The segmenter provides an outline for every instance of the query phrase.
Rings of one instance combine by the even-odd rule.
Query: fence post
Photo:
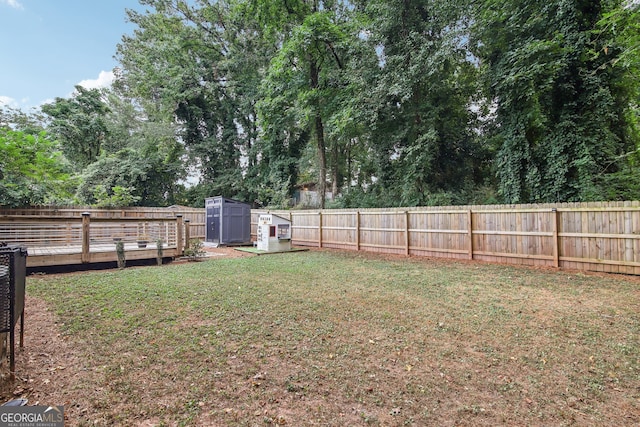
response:
[[[319,215],[319,235],[318,240],[319,248],[322,248],[322,213],[320,210]]]
[[[410,255],[410,229],[409,212],[405,210],[404,214],[405,218],[405,255],[408,256]]]
[[[359,251],[360,251],[360,210],[356,211],[356,250]]]
[[[469,260],[473,260],[473,229],[472,214],[472,210],[468,210],[467,222],[468,234],[468,258]]]
[[[557,208],[552,208],[551,212],[552,218],[551,217],[553,236],[553,241],[552,243],[553,247],[553,251],[554,267],[559,268],[559,247],[558,224],[558,219]]]
[[[189,248],[190,244],[190,220],[187,218],[185,218],[184,221],[184,228],[185,232],[184,236],[185,242],[185,248]]]
[[[291,212],[288,213],[290,225],[290,232],[291,244],[293,244],[293,239],[294,241],[293,234],[293,226],[294,228],[293,221],[293,217]]]
[[[183,229],[183,221],[182,214],[177,214],[176,217],[176,244],[177,254],[181,256],[182,255],[184,254]]]
[[[90,212],[84,212],[80,215],[82,215],[82,244],[81,263],[90,263]]]

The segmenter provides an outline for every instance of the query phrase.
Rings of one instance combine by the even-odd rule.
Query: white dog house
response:
[[[285,251],[291,250],[291,221],[285,218],[272,214],[259,214],[257,230],[257,249],[270,252]]]

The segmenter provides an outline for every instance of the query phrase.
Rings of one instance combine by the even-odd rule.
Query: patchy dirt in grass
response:
[[[228,259],[240,258],[248,256],[253,256],[253,254],[246,252],[236,250],[234,247],[217,247],[205,246],[201,249],[203,249],[205,253],[202,259],[205,260],[215,259],[219,259],[223,258]],[[174,260],[172,263],[176,263],[191,262],[187,257]]]
[[[225,258],[240,258],[250,256],[252,256],[252,254],[245,252],[236,250],[234,247],[206,247],[205,245],[204,249],[208,257],[212,258],[216,258],[220,257]]]
[[[6,362],[3,366],[3,378],[0,388],[2,402],[23,397],[28,399],[28,405],[64,405],[69,419],[77,419],[78,413],[87,413],[93,395],[100,392],[93,386],[83,391],[84,384],[95,384],[94,367],[87,367],[83,357],[61,334],[55,316],[43,301],[27,296],[25,303],[25,346],[20,350],[16,344],[16,379],[12,381],[8,378]]]
[[[73,426],[79,425],[78,419],[90,419],[94,425],[111,425],[110,421],[101,415],[99,402],[107,398],[107,387],[104,387],[104,366],[95,366],[85,353],[69,342],[68,338],[61,333],[57,318],[44,301],[27,295],[25,303],[25,321],[24,348],[20,348],[16,336],[16,377],[12,380],[8,371],[8,360],[3,360],[0,366],[0,404],[15,399],[28,399],[27,405],[65,405],[65,425]],[[206,261],[218,259],[240,258],[254,255],[227,247],[214,248],[206,247],[207,256]],[[156,426],[162,424],[145,418],[144,414],[140,414],[140,420],[134,420],[132,425],[147,426]],[[126,406],[127,402],[113,402],[114,406]],[[81,271],[67,274],[82,274]],[[189,261],[173,261],[177,263]]]

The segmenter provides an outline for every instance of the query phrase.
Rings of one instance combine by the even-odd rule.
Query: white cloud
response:
[[[40,102],[41,103],[37,106],[39,107],[44,106],[42,105],[49,104],[55,102],[55,99],[49,98],[46,99]]]
[[[113,71],[101,71],[97,79],[91,79],[83,80],[77,84],[87,89],[92,89],[108,87],[111,85],[114,80],[114,75]]]
[[[16,0],[0,0],[0,4],[5,4],[15,9],[22,10],[24,9],[23,5]]]
[[[16,100],[12,98],[5,96],[1,96],[0,94],[0,106],[4,106],[8,107],[15,108],[18,106]]]

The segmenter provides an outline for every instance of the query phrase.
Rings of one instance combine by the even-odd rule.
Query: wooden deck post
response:
[[[184,225],[185,235],[184,240],[185,238],[185,247],[188,248],[189,248],[190,244],[190,220],[186,218],[184,220]]]
[[[176,250],[179,255],[184,255],[184,250],[185,246],[183,240],[183,221],[182,214],[176,214]]]
[[[82,212],[82,242],[81,263],[90,263],[90,212]]]
[[[289,212],[288,215],[290,223],[290,228],[291,226],[290,232],[291,242],[293,245],[293,226],[294,228],[292,214],[293,213]]]

